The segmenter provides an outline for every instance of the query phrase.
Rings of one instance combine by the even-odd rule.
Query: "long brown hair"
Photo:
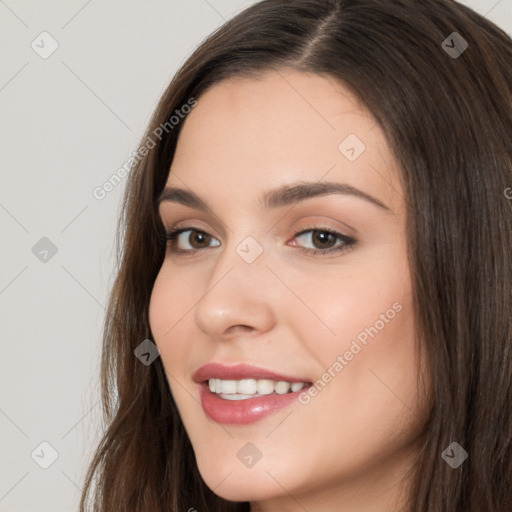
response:
[[[249,511],[249,504],[226,502],[208,489],[200,477],[192,448],[173,400],[160,357],[147,367],[134,356],[134,349],[146,338],[153,339],[148,320],[149,296],[166,252],[155,200],[165,185],[183,121],[173,127],[169,117],[214,84],[234,75],[256,77],[266,70],[287,67],[334,77],[351,90],[377,119],[399,164],[407,206],[409,258],[413,276],[414,302],[418,336],[425,343],[434,399],[410,494],[411,512],[512,512],[512,188],[512,40],[505,32],[469,8],[451,0],[265,0],[250,7],[226,23],[200,45],[175,76],[160,100],[142,143],[159,133],[159,144],[132,166],[118,230],[118,274],[111,293],[104,329],[101,377],[105,432],[89,467],[79,511],[109,512],[232,511]],[[470,455],[461,466],[453,470],[440,455],[455,440]]]

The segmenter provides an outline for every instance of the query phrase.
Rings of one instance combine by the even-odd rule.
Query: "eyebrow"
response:
[[[332,182],[313,183],[304,182],[293,185],[286,185],[264,193],[260,200],[260,203],[264,209],[278,208],[298,203],[310,198],[334,194],[348,195],[363,199],[373,204],[386,211],[391,212],[390,208],[373,196],[347,184]],[[174,202],[205,212],[211,211],[210,206],[194,193],[184,189],[172,187],[165,187],[157,199],[157,208],[163,202]]]

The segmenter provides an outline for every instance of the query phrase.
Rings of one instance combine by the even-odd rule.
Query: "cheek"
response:
[[[187,287],[175,282],[175,279],[170,279],[165,269],[162,269],[156,278],[149,303],[149,321],[153,338],[160,351],[163,363],[168,375],[172,387],[172,375],[181,379],[184,373],[187,356],[187,348],[191,345],[186,343],[187,338],[180,334],[187,321],[187,316],[193,306],[194,301],[191,293],[187,293]]]
[[[162,268],[156,278],[151,294],[149,306],[149,320],[153,335],[157,338],[171,328],[177,317],[176,308],[178,305],[177,295],[174,291],[174,287],[166,274],[165,270]]]
[[[346,352],[349,359],[363,359],[362,355],[371,346],[378,346],[386,350],[393,351],[414,337],[413,313],[410,303],[412,296],[412,288],[407,261],[396,245],[382,246],[380,251],[362,251],[347,258],[344,266],[321,269],[315,273],[309,272],[296,275],[295,288],[297,296],[303,299],[310,312],[296,301],[292,301],[286,306],[289,317],[298,327],[298,335],[317,357],[324,367],[328,367],[335,361],[337,356]],[[305,310],[303,315],[296,315],[298,306]]]
[[[358,431],[366,424],[381,424],[396,428],[403,418],[406,422],[412,418],[410,409],[419,408],[417,382],[419,357],[415,329],[411,282],[407,262],[390,251],[388,255],[366,264],[360,258],[361,268],[340,271],[336,279],[314,278],[310,274],[298,282],[296,291],[308,300],[308,306],[315,315],[293,315],[293,305],[289,305],[288,318],[294,318],[296,336],[303,344],[318,364],[319,371],[317,383],[309,396],[304,396],[304,402],[315,403],[319,414],[332,419],[331,425],[339,425],[345,436],[359,436]],[[312,290],[310,282],[314,282],[318,285]]]
[[[175,338],[175,333],[185,323],[190,320],[189,315],[193,313],[192,309],[199,299],[202,288],[199,285],[198,277],[194,281],[194,275],[180,270],[172,269],[168,262],[165,261],[156,278],[151,295],[149,307],[149,320],[153,335],[157,338],[164,338],[168,340]]]

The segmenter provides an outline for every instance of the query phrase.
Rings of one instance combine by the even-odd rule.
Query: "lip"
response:
[[[211,378],[218,378],[224,380],[237,380],[253,378],[254,379],[267,379],[276,381],[299,382],[309,382],[309,380],[275,373],[266,369],[244,364],[240,364],[229,366],[224,365],[220,363],[209,363],[199,368],[194,374],[193,377],[194,382],[201,383]]]
[[[293,403],[304,389],[294,392],[283,394],[272,394],[261,397],[239,400],[226,400],[211,392],[208,385],[208,379],[213,378],[228,380],[238,380],[250,378],[259,379],[267,379],[276,381],[299,382],[309,383],[309,380],[279,374],[265,369],[243,364],[228,366],[218,363],[210,363],[199,368],[193,375],[193,380],[200,386],[200,393],[201,403],[206,416],[218,423],[244,425],[258,421],[279,410]]]

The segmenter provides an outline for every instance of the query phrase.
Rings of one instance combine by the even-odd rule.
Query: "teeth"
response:
[[[241,394],[255,394],[257,391],[257,381],[254,379],[244,379],[237,382],[237,392]]]
[[[280,381],[275,384],[275,389],[276,393],[280,394],[284,394],[288,392],[290,390],[291,384],[288,382],[282,381]]]
[[[237,392],[237,381],[233,380],[221,380],[220,383],[220,392],[226,394],[233,394]]]
[[[296,382],[292,383],[284,381],[274,381],[267,379],[260,379],[224,380],[215,378],[211,378],[208,382],[209,388],[211,392],[221,395],[221,398],[232,400],[240,400],[273,394],[284,394],[301,390],[306,386],[306,383],[300,383]]]
[[[274,382],[271,380],[262,379],[257,381],[257,390],[259,394],[264,395],[270,394],[275,391],[274,386]]]

